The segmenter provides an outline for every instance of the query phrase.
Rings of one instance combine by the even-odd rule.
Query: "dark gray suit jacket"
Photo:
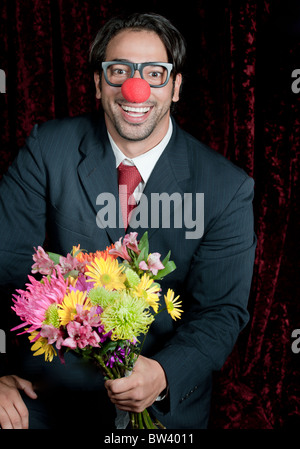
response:
[[[136,223],[142,223],[142,227],[128,231],[137,231],[140,236],[148,229],[150,250],[165,255],[171,248],[171,258],[178,268],[161,282],[164,293],[169,286],[181,297],[184,313],[181,320],[173,321],[166,312],[159,314],[146,339],[143,354],[154,358],[164,367],[169,383],[168,399],[154,406],[155,414],[169,428],[206,428],[209,412],[212,372],[221,368],[232,349],[239,333],[248,321],[247,305],[252,275],[256,240],[253,229],[253,180],[242,170],[180,129],[173,120],[174,131],[170,141],[155,167],[144,190],[148,203],[148,223],[145,210],[142,219],[137,214]],[[104,248],[124,235],[124,229],[118,228],[119,218],[118,206],[116,212],[116,228],[103,228],[99,220],[103,206],[103,193],[111,193],[118,200],[117,170],[103,120],[97,116],[83,116],[48,122],[40,126],[35,126],[25,146],[1,183],[0,198],[0,285],[22,287],[30,270],[34,246],[43,245],[46,232],[49,250],[62,254],[70,251],[79,242],[82,248],[91,251]],[[164,203],[158,219],[156,208],[151,227],[152,199],[152,193],[163,194],[170,199],[170,211],[165,212],[168,204]],[[203,232],[195,238],[187,238],[192,219],[203,220]],[[59,361],[51,366],[53,377]],[[185,202],[185,193],[190,193],[190,203]],[[180,196],[183,200],[181,205],[176,201]],[[170,224],[162,221],[170,216]],[[38,364],[45,364],[40,356]]]

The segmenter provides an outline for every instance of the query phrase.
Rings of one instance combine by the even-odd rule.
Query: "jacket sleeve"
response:
[[[36,124],[27,140],[25,146],[21,148],[16,159],[2,180],[0,186],[0,227],[1,231],[0,248],[0,285],[2,289],[9,285],[20,288],[26,280],[32,264],[33,247],[44,244],[46,221],[46,173],[42,159],[37,133],[38,126]]]
[[[189,310],[184,310],[180,323],[174,336],[163,349],[156,353],[153,358],[161,364],[167,375],[169,386],[169,408],[167,412],[173,413],[180,403],[197,391],[204,389],[213,371],[221,369],[227,357],[232,350],[239,333],[246,324],[249,318],[247,306],[251,283],[256,243],[256,238],[254,233],[252,204],[253,194],[253,180],[247,177],[241,185],[228,205],[211,228],[205,234],[197,252],[194,256],[189,274],[186,280],[185,297],[188,301],[183,301],[183,310],[185,302],[190,302]]]

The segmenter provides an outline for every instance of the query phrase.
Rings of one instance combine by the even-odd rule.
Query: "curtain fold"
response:
[[[147,10],[165,15],[181,30],[188,43],[188,59],[181,100],[177,106],[175,118],[183,128],[245,170],[255,181],[255,197],[254,201],[255,227],[258,241],[249,307],[251,318],[221,372],[216,374],[210,428],[261,428],[269,429],[293,426],[300,421],[299,366],[300,355],[294,354],[291,349],[293,330],[300,327],[299,286],[298,276],[299,258],[299,157],[300,137],[300,94],[294,94],[291,89],[293,70],[299,68],[300,54],[300,9],[296,0],[257,0],[213,2],[206,0],[196,1],[184,11],[164,5],[154,0],[147,3]],[[73,0],[18,0],[14,2],[2,0],[0,7],[0,69],[4,70],[7,78],[7,92],[0,95],[0,176],[6,171],[34,124],[58,117],[75,115],[94,110],[98,107],[95,97],[92,74],[88,67],[89,46],[101,26],[113,15],[136,10],[134,1],[127,8],[122,1]]]

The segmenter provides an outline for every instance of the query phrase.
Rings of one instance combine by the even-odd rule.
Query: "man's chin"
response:
[[[152,133],[154,128],[152,127],[148,127],[142,126],[145,124],[141,124],[135,123],[137,124],[131,124],[125,127],[126,126],[121,126],[117,125],[115,126],[116,130],[120,136],[121,137],[126,140],[134,142],[141,141],[142,141],[148,138]]]

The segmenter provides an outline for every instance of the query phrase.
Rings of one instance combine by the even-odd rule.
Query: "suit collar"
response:
[[[149,179],[150,183],[148,183],[145,190],[154,191],[158,191],[163,192],[167,185],[171,183],[174,188],[179,188],[179,184],[186,180],[190,177],[190,172],[188,160],[187,147],[186,142],[184,138],[183,133],[175,122],[172,117],[173,131],[170,141],[158,161]]]
[[[154,212],[151,208],[151,194],[155,193],[159,195],[166,194],[170,197],[175,193],[181,194],[182,199],[186,189],[186,183],[190,177],[190,171],[188,157],[188,152],[186,140],[184,135],[173,119],[173,134],[167,146],[157,162],[151,174],[143,192],[148,200],[148,204],[147,208],[148,212],[148,224],[151,225],[151,212]],[[149,240],[159,228],[155,227],[145,227],[136,229],[141,236],[147,229]],[[136,230],[130,227],[129,227],[127,232],[134,231]],[[136,214],[134,210],[132,214]],[[172,222],[172,216],[170,221]]]
[[[112,243],[118,240],[120,237],[125,235],[124,229],[118,225],[120,221],[119,212],[119,202],[117,172],[115,164],[115,158],[108,137],[104,120],[97,116],[92,122],[91,128],[87,132],[81,141],[79,149],[83,156],[83,158],[78,168],[78,175],[87,193],[88,198],[95,211],[95,220],[100,207],[97,201],[99,194],[106,192],[114,196],[116,203],[116,227],[106,227],[105,229],[109,236]],[[183,133],[172,118],[173,124],[173,131],[172,136],[167,146],[155,166],[149,178],[144,190],[144,194],[149,198],[148,209],[149,227],[151,223],[151,203],[150,199],[153,192],[159,194],[165,193],[171,195],[175,192],[182,194],[184,193],[183,187],[184,183],[190,176],[190,171],[188,162],[187,145]],[[144,231],[148,230],[149,240],[158,228],[142,228],[133,229],[129,227],[127,232],[137,231],[140,237]]]
[[[104,227],[112,243],[119,239],[124,233],[124,229],[119,227],[119,203],[117,172],[115,165],[115,158],[110,145],[104,120],[99,118],[92,123],[92,127],[85,135],[80,145],[79,149],[83,157],[78,169],[78,175],[86,191],[88,199],[95,212],[95,222],[98,217],[98,213],[105,199],[105,194],[116,202],[116,219],[115,221],[116,227]]]

